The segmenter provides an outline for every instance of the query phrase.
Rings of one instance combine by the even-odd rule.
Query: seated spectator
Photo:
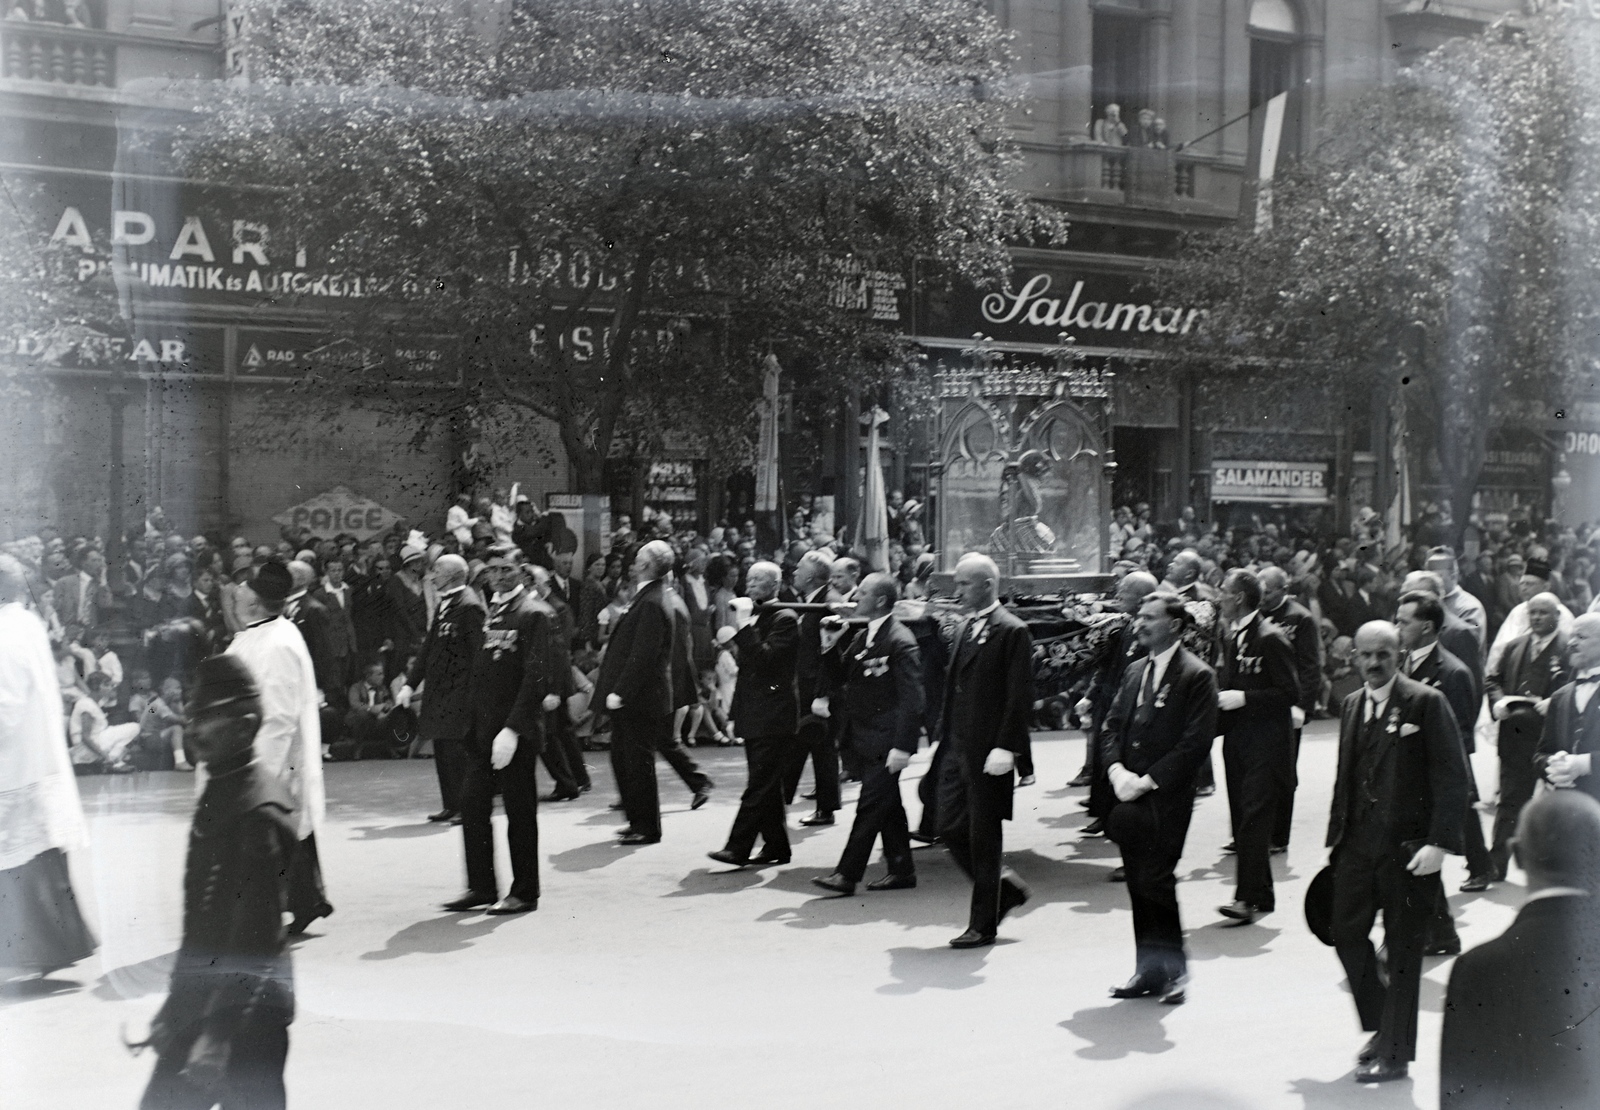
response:
[[[397,709],[393,692],[385,681],[385,667],[382,661],[372,661],[364,667],[362,679],[348,687],[348,710],[344,719],[345,731],[343,739],[332,746],[335,757],[353,759],[395,757],[409,740],[408,730],[401,728],[409,718],[409,711]]]
[[[86,679],[86,689],[73,691],[68,697],[70,701],[68,720],[69,756],[78,773],[124,773],[135,769],[126,757],[127,750],[139,734],[139,725],[135,723],[108,725],[105,708],[115,704],[116,691],[108,675],[96,671]]]
[[[88,637],[88,648],[96,664],[90,670],[98,670],[106,674],[111,678],[114,688],[120,690],[124,680],[124,669],[119,656],[110,647],[109,635],[105,629],[97,629]]]
[[[162,680],[157,696],[144,696],[137,718],[138,728],[139,765],[145,769],[171,769],[192,772],[193,766],[186,753],[183,731],[184,717],[183,688],[180,680],[173,676]],[[135,699],[130,695],[129,712],[133,712]]]

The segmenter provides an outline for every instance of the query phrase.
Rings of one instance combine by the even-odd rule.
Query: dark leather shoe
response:
[[[1460,955],[1462,950],[1461,942],[1458,936],[1453,938],[1429,943],[1425,945],[1423,955],[1429,957],[1453,956]]]
[[[441,904],[444,910],[452,912],[460,912],[488,906],[495,904],[497,900],[495,894],[486,894],[468,890],[453,900]]]
[[[1288,851],[1288,845],[1274,845],[1269,848],[1269,855],[1285,855]]]
[[[800,825],[809,827],[826,826],[831,826],[835,824],[835,819],[831,812],[816,811],[811,815],[798,821]]]
[[[799,796],[805,800],[816,800],[816,792],[814,791],[804,792]]]
[[[1111,871],[1107,881],[1112,882],[1127,882],[1125,866],[1118,866]]]
[[[524,913],[533,911],[537,909],[537,900],[528,900],[512,895],[508,895],[488,908],[485,913],[492,915],[507,915]]]
[[[992,945],[996,938],[994,934],[985,934],[969,929],[962,934],[948,941],[950,947],[958,949],[966,949]]]
[[[301,935],[316,919],[329,916],[334,912],[334,908],[331,904],[324,902],[315,907],[305,914],[296,916],[292,921],[287,930],[289,935]]]
[[[1158,1000],[1160,1004],[1172,1006],[1183,1004],[1186,1000],[1187,975],[1182,975],[1168,982],[1160,994]]]
[[[1009,913],[1027,903],[1031,896],[1031,889],[1014,873],[1007,869],[1002,876],[997,922],[1003,921]]]
[[[460,826],[464,823],[463,817],[458,813],[449,818],[449,825],[453,827]]]
[[[914,874],[898,875],[891,873],[877,880],[866,883],[864,888],[869,891],[881,891],[916,888],[918,880]]]
[[[709,800],[710,794],[712,787],[708,785],[694,792],[691,804],[691,810],[697,810],[706,804]]]
[[[762,853],[764,854],[750,858],[749,863],[755,866],[772,866],[787,865],[792,857],[786,856],[780,856]]]
[[[1375,1060],[1357,1068],[1353,1076],[1358,1083],[1368,1083],[1383,1082],[1404,1079],[1408,1077],[1408,1062],[1390,1062],[1382,1060]]]
[[[1100,819],[1094,819],[1081,830],[1081,835],[1087,837],[1094,837],[1103,836],[1105,831],[1104,821]]]
[[[1491,877],[1487,875],[1470,875],[1459,888],[1461,892],[1470,893],[1476,893],[1486,891],[1489,887],[1492,881]]]
[[[1069,788],[1079,788],[1091,785],[1093,780],[1091,774],[1086,770],[1082,770],[1072,779],[1067,782],[1066,786]]]
[[[1223,853],[1232,854],[1237,854],[1238,849],[1235,842],[1230,841],[1220,849]]]
[[[1213,796],[1216,792],[1216,787],[1213,785],[1198,787],[1195,792],[1196,798],[1203,798]]]
[[[810,880],[812,884],[826,890],[842,895],[848,896],[854,893],[856,884],[836,872],[823,877],[814,877]]]
[[[623,811],[625,808],[624,803],[619,801],[608,804],[608,809],[614,811]]]
[[[744,867],[750,865],[752,860],[747,857],[739,855],[726,848],[709,852],[707,857],[714,861],[736,867]]]
[[[427,821],[436,823],[449,821],[456,816],[456,811],[449,809],[442,809],[435,813],[428,815]]]
[[[924,845],[932,845],[938,842],[938,837],[916,831],[912,831],[908,834],[910,840],[917,844]]]
[[[623,845],[645,845],[659,843],[660,836],[651,836],[640,832],[630,831],[619,837],[618,842]]]
[[[556,791],[544,796],[540,798],[540,801],[548,803],[560,802],[577,799],[580,796],[578,792],[562,792]]]
[[[1379,1044],[1381,1033],[1374,1033],[1364,1045],[1357,1055],[1357,1065],[1364,1065],[1369,1064],[1377,1060],[1379,1056]]]
[[[1238,900],[1218,908],[1219,913],[1241,925],[1251,924],[1268,911],[1245,902]]]
[[[579,786],[579,793],[581,794],[590,792],[592,788],[592,783],[585,783]]]
[[[1153,976],[1141,973],[1134,976],[1123,986],[1111,988],[1110,996],[1115,999],[1128,999],[1154,996],[1162,993],[1166,985],[1164,981]]]

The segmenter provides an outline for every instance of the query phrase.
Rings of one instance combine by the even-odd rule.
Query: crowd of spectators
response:
[[[1229,570],[1239,566],[1259,571],[1275,565],[1288,574],[1290,595],[1316,617],[1323,636],[1325,667],[1324,712],[1362,682],[1351,661],[1355,631],[1369,619],[1392,619],[1405,577],[1416,570],[1438,574],[1447,593],[1459,589],[1473,596],[1484,608],[1487,643],[1493,646],[1512,611],[1538,592],[1554,593],[1571,615],[1593,610],[1600,591],[1600,528],[1589,522],[1570,527],[1554,521],[1538,524],[1525,513],[1478,513],[1458,530],[1446,512],[1431,504],[1395,543],[1381,514],[1363,507],[1345,532],[1253,517],[1245,526],[1202,525],[1191,507],[1175,521],[1155,522],[1146,503],[1116,507],[1107,540],[1114,558],[1113,575],[1119,578],[1132,570],[1149,570],[1160,580],[1174,554],[1192,548],[1202,559],[1201,585],[1216,590]]]

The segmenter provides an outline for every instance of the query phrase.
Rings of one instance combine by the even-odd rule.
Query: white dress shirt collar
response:
[[[1381,687],[1373,688],[1368,684],[1363,687],[1365,696],[1364,700],[1363,721],[1370,721],[1374,716],[1381,715],[1392,695],[1398,677],[1398,673]]]
[[[1435,642],[1408,651],[1406,673],[1413,673],[1432,653],[1437,643]]]
[[[865,647],[870,649],[874,643],[878,633],[884,623],[891,614],[885,613],[884,615],[868,622],[865,643]]]
[[[1150,657],[1150,665],[1151,671],[1148,684],[1150,689],[1154,690],[1159,688],[1169,667],[1181,645],[1181,641],[1176,641],[1169,648],[1157,655]]]

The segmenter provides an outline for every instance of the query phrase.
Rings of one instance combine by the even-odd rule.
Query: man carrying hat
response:
[[[491,594],[484,637],[472,669],[469,698],[472,716],[465,743],[466,765],[460,798],[467,876],[467,891],[443,907],[453,912],[487,907],[488,914],[516,914],[536,910],[539,894],[536,764],[544,738],[544,716],[562,705],[550,666],[559,629],[553,610],[533,595],[524,584],[517,547],[507,544],[492,547],[484,571]],[[502,795],[508,822],[508,840],[513,876],[508,894],[499,899],[495,872],[492,810],[495,793]]]
[[[286,1104],[283,1075],[294,1005],[292,965],[281,914],[288,897],[288,872],[298,851],[294,807],[278,775],[255,758],[254,741],[264,721],[263,699],[249,668],[234,654],[200,661],[185,736],[209,772],[193,818],[185,866],[183,934],[166,1001],[152,1022],[148,1043],[159,1059],[140,1104],[142,1110],[209,1106],[279,1108]]]
[[[315,920],[334,912],[325,895],[314,833],[326,818],[319,711],[321,695],[316,683],[313,663],[301,633],[283,613],[294,582],[286,564],[275,558],[264,563],[249,583],[241,587],[249,623],[233,640],[227,653],[246,665],[259,691],[261,722],[255,741],[256,758],[264,773],[277,779],[293,804],[298,846],[289,875],[288,907],[293,915],[290,933],[301,933]]]

